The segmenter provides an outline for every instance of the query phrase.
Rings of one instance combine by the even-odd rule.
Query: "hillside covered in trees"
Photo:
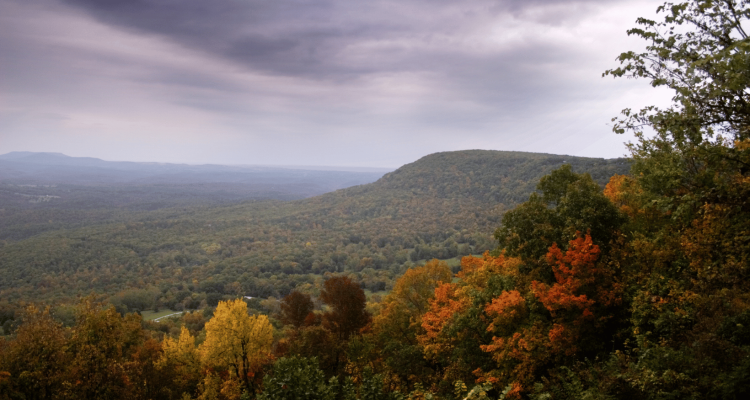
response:
[[[18,241],[4,241],[0,254],[0,296],[7,310],[20,301],[67,301],[92,292],[110,296],[124,310],[142,310],[154,308],[192,309],[202,305],[215,306],[220,299],[243,295],[263,298],[284,296],[296,287],[313,284],[326,273],[353,273],[362,286],[374,292],[391,287],[394,279],[415,262],[433,258],[448,259],[482,252],[494,247],[492,233],[503,212],[529,196],[539,178],[560,165],[569,164],[576,170],[591,172],[603,184],[613,173],[624,173],[630,167],[624,159],[607,160],[540,154],[473,150],[434,154],[400,168],[371,184],[357,186],[298,201],[253,201],[222,207],[172,208],[121,216],[121,222],[50,231]]]
[[[640,78],[676,91],[670,109],[625,110],[614,132],[634,131],[639,141],[631,145],[631,172],[608,177],[604,186],[565,157],[546,171],[520,204],[510,206],[515,193],[472,184],[486,175],[461,166],[475,165],[466,152],[433,155],[387,175],[375,184],[343,190],[297,203],[246,204],[205,211],[193,220],[174,218],[175,224],[153,225],[149,243],[185,234],[202,248],[206,259],[194,267],[193,289],[213,279],[200,280],[197,272],[210,270],[214,277],[238,271],[257,240],[246,241],[244,257],[230,241],[200,242],[200,237],[220,231],[255,239],[248,227],[257,225],[277,234],[265,250],[282,255],[275,243],[293,243],[314,256],[310,263],[277,259],[268,281],[280,280],[278,267],[289,269],[284,281],[306,275],[295,272],[323,264],[325,277],[290,288],[280,301],[263,303],[218,291],[217,305],[157,324],[92,297],[82,298],[67,321],[58,310],[31,305],[20,312],[14,334],[0,340],[0,395],[9,398],[97,399],[132,398],[155,399],[545,399],[746,399],[750,393],[750,265],[750,41],[745,30],[750,17],[748,1],[692,1],[658,8],[664,21],[638,20],[640,27],[629,32],[650,42],[644,53],[626,52],[619,57],[622,66],[604,74]],[[421,265],[403,264],[379,301],[366,295],[367,278],[391,270],[378,267],[375,253],[399,246],[411,263],[417,251],[446,251],[454,240],[475,252],[481,244],[458,241],[485,228],[495,233],[491,251],[462,257],[458,270],[436,258]],[[37,274],[58,264],[62,273],[49,281],[49,298],[65,297],[54,284],[70,274],[83,286],[102,276],[73,267],[90,261],[84,258],[71,264],[45,262],[32,266]],[[21,299],[37,276],[19,276],[18,267],[6,273],[19,289],[4,286],[2,295]],[[325,231],[346,232],[327,254],[342,254],[324,262],[314,258]],[[88,242],[90,237],[107,237],[105,230],[84,235],[46,236],[49,244],[59,239],[61,255],[67,244]],[[22,249],[34,242],[23,241],[4,245],[3,256],[32,260]],[[464,207],[489,198],[504,205],[487,214]],[[173,275],[190,273],[189,266],[164,265]],[[266,207],[269,220],[250,215],[252,207]],[[166,298],[176,288],[163,285],[153,295]],[[474,226],[452,225],[454,215],[473,221]],[[247,289],[241,277],[224,288]],[[349,248],[371,253],[364,258],[352,257]],[[104,262],[111,253],[87,250]],[[127,224],[122,224],[119,239],[127,242]],[[139,256],[138,246],[117,254]],[[418,187],[402,186],[404,177],[419,183]],[[542,165],[546,156],[537,155],[531,164]],[[601,161],[605,169],[621,161]],[[270,220],[286,230],[270,229]],[[392,223],[398,216],[407,226]]]

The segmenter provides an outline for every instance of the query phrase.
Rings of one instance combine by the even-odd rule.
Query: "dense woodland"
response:
[[[297,201],[251,201],[219,207],[200,206],[159,209],[148,213],[119,210],[121,220],[114,223],[92,223],[84,227],[52,230],[20,240],[5,240],[0,253],[0,308],[6,310],[4,323],[10,319],[20,301],[40,301],[56,304],[74,302],[77,295],[104,294],[122,313],[166,308],[177,310],[215,307],[219,300],[229,300],[241,295],[265,299],[283,297],[297,287],[315,295],[326,273],[348,274],[370,292],[382,292],[392,286],[395,279],[420,260],[455,258],[495,248],[493,233],[503,212],[528,197],[540,177],[565,163],[580,171],[592,171],[603,185],[611,174],[627,172],[629,165],[624,159],[608,160],[537,154],[488,151],[464,151],[430,155],[384,176],[376,182]],[[31,210],[45,216],[51,211],[47,206]]]
[[[693,1],[659,8],[663,21],[640,20],[631,33],[649,41],[645,53],[622,53],[619,66],[604,75],[641,78],[676,91],[669,109],[626,110],[615,122],[614,132],[635,131],[629,172],[614,171],[623,161],[602,161],[473,151],[435,154],[387,175],[378,182],[296,202],[263,202],[180,212],[162,210],[133,221],[49,232],[4,244],[2,294],[10,334],[0,341],[0,394],[3,398],[300,399],[746,399],[750,393],[750,93],[750,42],[744,30],[750,17],[748,1]],[[163,322],[146,322],[134,309],[145,307],[200,308]],[[549,165],[529,195],[532,173],[520,165]],[[95,292],[64,308],[46,302],[60,302],[84,291]],[[418,259],[462,257],[458,269],[438,259],[419,264]]]

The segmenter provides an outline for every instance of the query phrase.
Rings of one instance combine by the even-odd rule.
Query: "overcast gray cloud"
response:
[[[112,159],[202,163],[398,166],[432,152],[473,148],[532,151],[607,157],[623,155],[625,137],[613,135],[605,123],[622,108],[664,102],[665,94],[650,91],[645,82],[614,81],[600,78],[602,70],[613,66],[617,53],[642,45],[624,35],[636,17],[653,15],[657,1],[555,1],[317,0],[89,0],[42,1],[0,0],[0,141],[0,153],[14,150],[53,151]]]
[[[476,42],[476,36],[485,36],[504,15],[538,20],[543,25],[561,25],[568,19],[580,19],[588,3],[584,1],[530,1],[464,0],[460,2],[427,0],[396,1],[388,0],[328,0],[306,1],[232,0],[131,1],[109,0],[65,0],[70,4],[80,7],[104,22],[135,31],[159,35],[192,48],[199,49],[215,56],[234,60],[247,67],[275,74],[302,75],[318,78],[339,79],[389,71],[402,71],[434,69],[436,60],[465,64],[486,57],[487,53],[471,48],[483,44]],[[525,15],[528,9],[555,9],[554,16],[549,13],[540,18]],[[509,47],[528,45],[521,40]]]

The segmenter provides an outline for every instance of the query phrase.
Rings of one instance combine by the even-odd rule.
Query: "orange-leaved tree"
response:
[[[441,381],[435,389],[446,392],[453,389],[450,384],[456,381],[471,382],[486,375],[482,372],[495,368],[491,355],[481,349],[482,345],[491,344],[492,332],[487,331],[490,321],[484,310],[485,306],[502,293],[515,288],[515,281],[518,276],[517,259],[508,259],[504,256],[495,256],[485,253],[483,257],[464,257],[461,261],[461,270],[456,281],[444,283],[436,288],[434,297],[430,301],[430,308],[422,317],[422,333],[416,336],[426,358],[432,362]]]
[[[598,350],[599,340],[594,336],[612,317],[611,307],[617,307],[621,301],[622,286],[615,278],[610,268],[599,260],[601,251],[592,241],[590,235],[580,236],[569,243],[568,250],[564,252],[554,244],[548,250],[547,261],[552,267],[555,281],[549,284],[535,280],[529,283],[503,292],[483,308],[492,322],[486,329],[493,334],[491,343],[479,346],[497,362],[495,369],[483,372],[483,378],[502,387],[511,384],[516,393],[526,390],[552,366],[571,364],[579,353]]]
[[[556,281],[551,286],[537,281],[532,282],[532,291],[536,297],[551,314],[553,325],[549,332],[550,350],[555,354],[574,355],[582,344],[582,338],[584,333],[600,327],[612,316],[607,313],[597,313],[611,306],[619,305],[621,301],[622,285],[616,281],[612,271],[602,264],[597,264],[600,254],[599,246],[593,244],[590,234],[583,237],[579,235],[577,239],[571,240],[567,251],[563,254],[556,244],[551,247],[547,255],[547,262],[552,265]]]
[[[402,391],[409,391],[416,381],[427,382],[434,374],[434,366],[426,362],[422,348],[418,345],[417,336],[424,333],[422,325],[422,317],[429,309],[431,300],[435,295],[436,287],[451,281],[453,275],[450,269],[444,261],[433,260],[420,267],[411,268],[396,282],[392,291],[381,303],[381,312],[373,319],[373,335],[380,351],[390,384]]]

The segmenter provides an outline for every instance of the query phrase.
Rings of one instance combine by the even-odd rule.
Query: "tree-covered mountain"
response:
[[[441,198],[466,197],[499,204],[514,205],[527,200],[529,194],[534,191],[540,178],[564,164],[570,164],[574,170],[588,173],[601,185],[605,185],[612,175],[623,173],[629,170],[629,162],[623,158],[604,160],[606,159],[576,157],[550,154],[483,150],[469,150],[465,151],[445,152],[432,154],[387,174],[374,185],[388,190],[404,190]]]
[[[283,296],[295,287],[311,283],[325,273],[351,273],[362,286],[373,291],[383,290],[414,261],[435,258],[446,259],[485,251],[496,246],[492,236],[504,211],[528,197],[541,176],[564,164],[569,164],[577,171],[591,173],[601,183],[614,173],[624,173],[630,167],[624,159],[609,160],[542,154],[475,150],[433,154],[398,169],[375,182],[296,201],[250,201],[232,205],[166,208],[148,212],[129,213],[120,208],[117,222],[51,230],[22,240],[5,240],[0,250],[0,298],[10,303],[22,300],[61,300],[92,291],[125,299],[129,292],[151,287],[150,300],[131,304],[131,308],[157,305],[173,308],[193,308],[203,301],[213,305],[224,296],[243,294],[256,297]]]

